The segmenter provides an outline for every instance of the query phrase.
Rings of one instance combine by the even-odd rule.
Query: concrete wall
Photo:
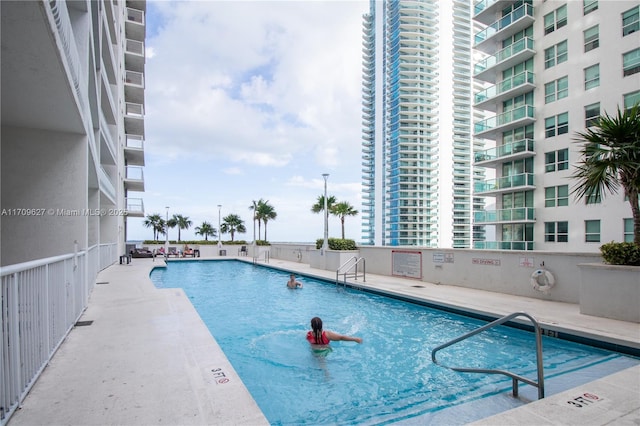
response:
[[[1,219],[1,265],[7,265],[74,252],[74,241],[78,241],[79,249],[87,248],[87,215],[67,215],[65,211],[87,209],[87,150],[86,137],[82,135],[3,126],[1,135],[2,143],[1,168],[2,176],[0,206],[4,212]],[[26,214],[27,210],[15,209],[29,209],[37,215]]]
[[[419,264],[410,266],[411,271],[418,271],[418,277],[414,280],[439,284],[450,285],[568,303],[580,303],[580,273],[579,264],[588,263],[602,263],[601,255],[594,253],[564,253],[531,251],[527,252],[454,249],[433,249],[409,247],[381,247],[361,246],[357,252],[346,252],[348,258],[356,254],[365,259],[367,273],[390,276],[394,275],[403,276],[393,272],[394,256],[406,254],[408,259],[417,260]],[[271,258],[307,263],[314,267],[327,270],[337,270],[336,263],[345,260],[331,255],[335,252],[329,250],[326,254],[326,268],[318,260],[319,252],[313,245],[273,244],[271,248]],[[531,276],[534,271],[541,268],[541,263],[555,277],[555,285],[548,294],[535,290],[531,283]],[[396,264],[396,269],[404,269]]]

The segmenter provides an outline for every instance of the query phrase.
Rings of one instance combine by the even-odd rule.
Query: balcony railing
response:
[[[533,85],[534,83],[534,73],[527,71],[515,75],[510,78],[506,79],[495,85],[491,86],[484,90],[475,94],[474,99],[474,103],[477,105],[497,97],[502,94],[517,88],[528,84]]]
[[[514,222],[529,222],[535,220],[535,209],[530,207],[521,207],[523,208],[500,209],[496,210],[478,211],[474,212],[474,224],[489,223]]]
[[[501,158],[524,152],[535,154],[534,143],[534,139],[522,139],[524,140],[519,140],[485,150],[477,152],[474,157],[476,163],[500,159]]]
[[[533,119],[535,118],[535,108],[531,105],[524,105],[482,121],[475,123],[474,128],[475,134],[491,131],[510,124],[511,123],[519,121],[526,118]]]
[[[490,25],[482,31],[479,32],[475,35],[474,40],[476,45],[492,37],[500,31],[511,25],[515,22],[526,16],[533,18],[534,16],[534,9],[532,5],[527,4],[523,4],[504,17]]]
[[[527,186],[534,186],[534,173],[523,173],[514,175],[499,177],[501,178],[492,179],[481,182],[476,182],[474,185],[474,190],[476,194],[480,193],[495,192],[504,192],[505,190]]]
[[[486,9],[495,4],[500,0],[480,0],[474,4],[474,15],[477,15]]]
[[[529,251],[534,250],[534,242],[530,241],[474,241],[474,249],[493,250],[516,250]]]
[[[145,24],[144,17],[144,12],[140,10],[127,7],[127,21],[132,22],[134,22],[143,25]]]
[[[127,216],[140,217],[144,217],[144,206],[143,199],[139,198],[125,198],[126,206]]]
[[[532,38],[528,37],[519,40],[499,51],[496,54],[486,58],[482,61],[476,64],[474,68],[474,76],[490,68],[494,67],[498,64],[505,61],[519,53],[528,50],[534,51],[534,42]]]
[[[126,104],[126,108],[125,110],[126,116],[136,118],[143,118],[144,114],[144,105],[135,103],[131,103],[127,102]]]
[[[131,180],[144,180],[143,167],[135,166],[127,166],[126,169],[126,179]]]

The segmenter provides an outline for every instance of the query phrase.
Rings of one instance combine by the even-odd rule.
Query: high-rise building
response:
[[[1,23],[2,142],[1,195],[2,266],[86,251],[100,254],[92,258],[103,266],[117,261],[117,255],[125,253],[126,218],[145,216],[140,193],[144,191],[144,135],[145,1],[38,0],[34,1],[0,1]]]
[[[470,0],[372,1],[369,13],[364,16],[363,69],[363,173],[362,244],[470,248],[473,240],[472,212],[483,207],[483,200],[473,196],[473,182],[485,180],[482,169],[473,172],[473,151],[481,148],[472,137],[473,116],[472,45],[473,26]],[[481,226],[476,231],[476,237],[482,238],[484,230]]]
[[[633,241],[632,213],[623,191],[597,199],[577,199],[572,190],[578,182],[571,177],[580,158],[580,145],[575,141],[577,132],[584,132],[603,112],[611,115],[640,101],[640,1],[588,0],[573,1],[545,0],[503,1],[485,0],[474,3],[473,19],[484,27],[474,35],[474,48],[479,56],[473,66],[473,78],[491,86],[474,93],[473,107],[493,115],[475,123],[474,133],[477,140],[483,139],[488,146],[476,153],[475,166],[493,170],[495,177],[475,185],[475,194],[489,199],[494,208],[475,212],[474,225],[487,226],[487,234],[495,235],[495,240],[478,238],[473,241],[476,248],[512,250],[538,250],[580,252],[597,252],[600,245],[610,241]]]

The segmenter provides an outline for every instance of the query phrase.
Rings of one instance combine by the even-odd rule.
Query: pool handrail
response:
[[[501,374],[512,378],[513,397],[518,397],[518,380],[538,388],[538,399],[544,398],[544,371],[542,353],[542,335],[540,326],[536,319],[530,315],[524,312],[516,312],[498,319],[488,324],[456,338],[433,349],[431,354],[433,363],[455,371],[491,374]],[[492,369],[450,367],[439,364],[436,358],[436,353],[440,350],[473,336],[479,333],[512,320],[513,318],[523,316],[529,319],[533,325],[535,331],[536,345],[537,377],[537,382],[508,371]]]
[[[362,263],[362,274],[363,282],[366,282],[366,265],[365,258],[363,257],[352,256],[339,267],[336,271],[336,285],[340,284],[339,283],[339,277],[341,273],[343,274],[343,285],[346,286],[346,281],[347,277],[353,277],[356,281],[358,278],[358,264]],[[343,272],[340,271],[344,269]]]

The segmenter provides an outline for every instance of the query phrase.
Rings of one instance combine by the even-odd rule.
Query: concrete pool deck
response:
[[[156,289],[148,278],[151,267],[164,265],[163,261],[135,258],[130,265],[113,265],[99,274],[80,324],[72,330],[17,411],[8,422],[9,426],[31,425],[264,425],[268,422],[181,289]],[[399,278],[368,274],[365,283],[358,284],[448,307],[459,307],[465,310],[499,316],[522,311],[534,316],[545,328],[640,349],[640,324],[582,315],[577,305],[553,302]],[[640,365],[476,422],[483,425],[569,424],[594,425],[640,423]],[[305,275],[335,280],[335,273],[311,268],[305,264],[272,259],[268,265]]]

